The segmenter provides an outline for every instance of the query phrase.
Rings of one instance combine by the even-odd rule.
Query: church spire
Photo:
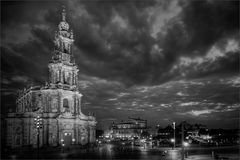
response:
[[[65,31],[63,30],[68,31],[69,27],[69,25],[66,21],[66,11],[65,6],[63,6],[62,15],[62,20],[59,25],[59,30],[61,31]]]
[[[66,21],[66,11],[64,6],[63,5],[62,15],[62,19],[58,26],[58,30],[55,33],[54,39],[54,43],[55,45],[52,59],[48,67],[49,67],[50,77],[50,82],[52,85],[59,84],[63,84],[68,86],[70,90],[75,89],[76,89],[77,80],[78,74],[78,67],[75,65],[72,50],[74,40],[73,33],[72,29],[69,29],[69,25]]]
[[[72,30],[69,31],[70,26],[69,25],[66,21],[66,13],[65,6],[63,6],[62,15],[62,22],[61,20],[58,26],[58,31],[55,32],[55,38],[54,40],[55,48],[54,48],[57,54],[56,53],[55,58],[56,60],[56,56],[58,60],[62,60],[66,62],[71,62],[71,58],[69,55],[72,55],[72,47],[74,39],[73,38],[73,34]],[[64,55],[67,54],[69,54],[68,55]]]
[[[64,21],[65,23],[66,19],[66,12],[64,4],[62,7],[63,7],[62,14],[62,21]]]

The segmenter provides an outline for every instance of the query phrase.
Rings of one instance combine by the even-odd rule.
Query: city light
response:
[[[185,147],[188,147],[189,145],[189,143],[187,142],[183,142],[183,146]]]
[[[175,143],[175,139],[172,138],[170,141],[173,143],[174,141]]]

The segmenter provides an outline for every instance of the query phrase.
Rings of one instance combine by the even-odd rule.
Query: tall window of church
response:
[[[20,112],[23,112],[24,104],[22,101]]]
[[[65,43],[61,42],[61,47],[62,53],[64,50],[64,44]]]
[[[69,43],[68,48],[68,50],[71,55],[71,47]]]
[[[74,85],[75,84],[74,79],[74,72],[72,75],[72,85]]]
[[[64,53],[67,53],[67,44],[64,43]]]
[[[69,72],[67,79],[67,84],[70,84],[71,74]]]
[[[59,74],[55,73],[54,80],[55,84],[58,80],[56,79],[58,79],[58,75]]]
[[[21,104],[22,106],[21,101],[18,108],[18,112],[21,112],[21,106],[22,108]]]
[[[80,102],[78,98],[77,100],[76,104],[77,102],[76,108],[77,106],[77,113],[80,114],[80,107],[79,109],[80,105]]]
[[[61,82],[61,68],[59,71],[59,82]]]
[[[67,77],[67,84],[70,84],[70,77]]]
[[[60,77],[61,73],[60,75],[61,71],[59,69],[57,76],[57,82],[60,82]]]
[[[17,127],[16,129],[15,142],[16,145],[20,145],[21,143],[20,134],[21,136],[21,131],[20,127]]]
[[[65,78],[65,72],[63,72],[63,79],[64,85],[66,83]]]
[[[65,98],[63,100],[63,107],[68,108],[69,108],[68,100],[69,99]]]

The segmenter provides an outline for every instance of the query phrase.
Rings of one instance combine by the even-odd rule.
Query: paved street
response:
[[[40,149],[39,154],[39,159],[98,159],[130,159],[151,160],[176,160],[181,159],[180,148],[173,150],[170,148],[153,148],[136,147],[129,145],[129,146],[117,144],[103,144],[100,146],[86,149],[78,147],[73,147],[69,149],[53,148],[44,149]],[[185,160],[213,160],[212,152],[214,151],[215,154],[219,155],[219,158],[228,158],[234,160],[239,159],[238,146],[233,147],[207,148],[190,148],[187,150],[188,156]],[[3,158],[12,159],[37,159],[37,150],[26,150],[22,151],[18,150],[19,151],[12,151],[5,154]]]

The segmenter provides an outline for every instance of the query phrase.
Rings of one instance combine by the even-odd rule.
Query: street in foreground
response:
[[[103,144],[97,147],[91,148],[82,148],[77,146],[69,148],[50,148],[40,149],[39,154],[39,159],[80,159],[78,158],[85,159],[131,159],[152,160],[176,160],[181,159],[180,148],[176,148],[176,150],[172,150],[172,148],[150,148],[138,147],[130,145],[129,146],[118,144]],[[187,160],[200,160],[228,159],[235,160],[239,159],[239,146],[229,146],[225,147],[210,147],[206,148],[196,147],[190,148],[186,151],[187,157],[184,158]],[[19,150],[17,151],[9,151],[4,153],[2,158],[7,159],[38,159],[37,150]]]

